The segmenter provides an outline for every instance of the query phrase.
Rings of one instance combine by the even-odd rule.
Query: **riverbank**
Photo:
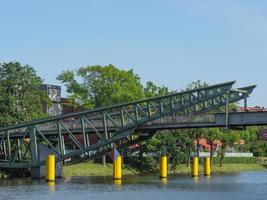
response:
[[[112,164],[107,164],[105,168],[103,165],[91,162],[87,162],[85,163],[81,163],[76,165],[68,166],[64,166],[63,175],[64,176],[111,176],[113,173],[113,168]],[[256,164],[225,164],[224,163],[222,167],[220,167],[216,164],[212,166],[212,173],[216,174],[227,173],[234,173],[246,171],[258,171],[267,169],[263,166],[255,163]],[[185,164],[181,164],[177,166],[175,171],[170,172],[170,174],[181,174],[185,175],[191,173],[191,170],[190,166],[186,166]],[[140,171],[134,168],[128,167],[130,166],[125,166],[123,169],[123,175],[131,175],[142,174]],[[204,170],[202,165],[199,165],[199,169],[200,175]]]
[[[248,171],[257,171],[266,170],[266,168],[262,165],[256,163],[254,164],[234,163],[236,164],[223,164],[221,168],[219,165],[220,164],[216,164],[212,165],[211,172],[215,174],[234,173]],[[176,167],[175,174],[189,174],[191,173],[191,169],[189,165],[188,168],[185,164],[181,164]],[[202,174],[200,173],[204,172],[204,167],[203,165],[199,165],[199,173]]]
[[[101,164],[90,162],[86,162],[84,163],[80,163],[75,165],[65,166],[63,168],[63,176],[111,176],[113,173],[113,165],[109,163],[106,164],[106,166],[104,166]],[[123,169],[123,174],[126,175],[132,175],[139,174],[139,173],[136,169],[126,166]]]

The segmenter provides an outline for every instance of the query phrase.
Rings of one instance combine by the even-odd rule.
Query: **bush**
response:
[[[157,171],[158,165],[158,160],[157,158],[149,157],[144,157],[143,156],[142,161],[137,156],[134,156],[130,157],[125,157],[123,161],[123,163],[127,164],[133,168],[137,169],[143,173],[151,173]]]
[[[223,163],[226,164],[244,163],[247,164],[254,164],[258,161],[256,161],[256,157],[224,157],[223,159]],[[219,164],[220,162],[220,157],[215,157],[212,159],[212,163],[215,164]],[[204,160],[203,158],[202,160]]]

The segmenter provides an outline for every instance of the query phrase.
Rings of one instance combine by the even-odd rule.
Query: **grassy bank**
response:
[[[221,166],[220,168],[219,164],[214,164],[212,167],[211,172],[216,174],[227,173],[233,173],[245,171],[256,171],[263,170],[267,169],[265,167],[261,165],[256,163],[254,164],[234,163],[236,164],[223,164],[222,168]],[[189,174],[191,173],[191,169],[190,166],[188,167],[184,164],[182,164],[177,166],[175,172],[173,173],[182,174]],[[204,173],[203,165],[199,165],[199,169],[200,175],[203,171]]]
[[[113,173],[113,165],[108,163],[105,168],[102,164],[101,164],[90,162],[84,162],[86,163],[82,163],[74,165],[68,166],[64,166],[63,171],[63,176],[111,176]],[[126,175],[132,175],[140,173],[134,169],[129,167],[125,167],[124,169],[123,167],[123,174]]]
[[[81,163],[76,165],[68,166],[64,166],[63,176],[110,176],[114,173],[113,172],[112,164],[107,164],[106,168],[102,165],[91,162],[86,162],[88,163]],[[243,164],[237,163],[239,164],[224,164],[221,168],[220,166],[216,164],[212,166],[212,173],[218,174],[221,173],[233,173],[245,171],[255,171],[267,169],[261,165],[257,164]],[[191,170],[190,165],[188,168],[185,164],[181,164],[176,167],[176,170],[171,173],[178,174],[190,174]],[[139,170],[130,167],[126,167],[124,168],[123,169],[123,175],[130,175],[141,174]],[[203,171],[203,165],[199,165],[199,169],[200,175]]]

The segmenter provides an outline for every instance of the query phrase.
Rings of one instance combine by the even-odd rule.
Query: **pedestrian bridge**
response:
[[[164,96],[116,105],[98,108],[52,117],[12,125],[0,128],[0,168],[28,168],[41,166],[45,164],[45,158],[40,154],[44,145],[49,151],[56,155],[56,161],[59,162],[77,156],[85,155],[85,159],[93,159],[98,156],[105,155],[114,146],[120,149],[140,142],[149,138],[156,132],[160,130],[187,128],[217,127],[245,126],[266,124],[266,112],[251,113],[247,112],[241,113],[229,113],[229,104],[244,100],[245,108],[247,103],[247,99],[254,89],[255,85],[235,89],[232,85],[236,82],[232,81],[191,90],[174,93]]]

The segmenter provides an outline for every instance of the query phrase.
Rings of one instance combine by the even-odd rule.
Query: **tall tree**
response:
[[[150,98],[166,95],[169,93],[170,93],[168,88],[164,86],[159,86],[155,85],[152,81],[148,81],[146,84],[145,88],[144,86],[144,91],[146,98]]]
[[[179,137],[177,141],[177,143],[181,146],[183,151],[185,155],[185,158],[187,166],[189,166],[191,158],[191,154],[195,149],[194,140],[195,134],[192,129],[185,129],[178,132],[180,132]]]
[[[110,64],[106,66],[99,66],[101,65],[82,67],[75,71],[68,70],[61,73],[57,78],[59,80],[67,87],[67,91],[69,94],[69,98],[73,100],[76,104],[84,108],[92,108],[101,106],[114,104],[123,102],[136,100],[144,98],[144,94],[143,89],[139,76],[132,71],[134,70],[121,70]]]
[[[43,82],[41,78],[37,75],[34,69],[28,65],[23,66],[18,62],[11,62],[7,63],[0,63],[0,114],[0,126],[4,126],[10,124],[39,118],[45,116],[43,109],[43,105],[51,103],[48,97],[44,92],[40,90],[40,87]]]
[[[214,151],[213,147],[214,145],[214,141],[218,139],[220,133],[220,129],[218,128],[206,128],[208,129],[203,129],[205,130],[204,132],[204,136],[206,140],[207,140],[210,146],[210,165],[212,165],[212,160]]]
[[[219,140],[221,141],[222,145],[219,152],[220,160],[220,167],[222,167],[222,163],[225,156],[226,149],[233,146],[235,142],[239,142],[240,138],[240,136],[238,132],[234,132],[228,129],[221,129],[224,131],[219,132],[218,137]]]

